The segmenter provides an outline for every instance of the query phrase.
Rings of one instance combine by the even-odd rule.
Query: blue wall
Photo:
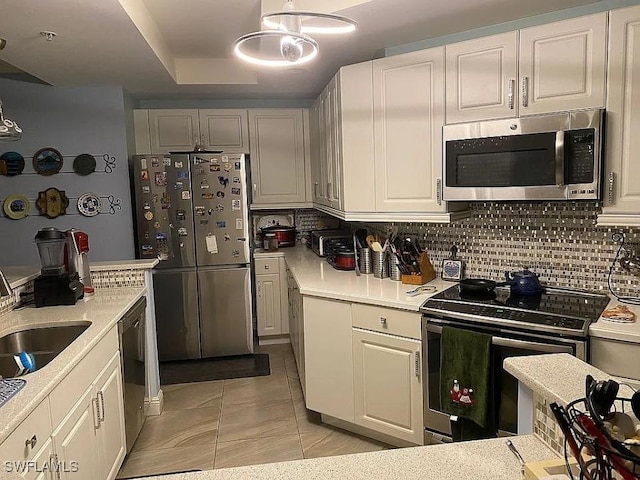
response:
[[[20,142],[0,143],[0,154],[9,151],[16,151],[24,155],[26,167],[22,175],[11,177],[0,176],[0,205],[9,194],[24,194],[31,200],[31,214],[22,220],[11,220],[0,212],[0,265],[41,265],[33,239],[38,229],[47,226],[53,226],[60,229],[77,228],[89,234],[90,250],[89,261],[130,259],[134,257],[133,230],[131,214],[125,122],[125,108],[122,88],[112,87],[88,88],[55,87],[0,79],[0,98],[3,102],[6,117],[16,121],[25,130]],[[51,220],[39,215],[35,205],[38,193],[50,187],[65,190],[70,202],[67,214]],[[77,210],[77,197],[86,192],[92,192],[102,197],[111,195],[121,202],[121,209],[116,209],[114,216],[106,213],[91,217],[81,216]],[[65,157],[62,172],[51,176],[43,176],[35,173],[32,164],[32,155],[42,147],[54,147]],[[87,176],[77,175],[72,168],[74,156],[82,153],[90,153],[98,159],[96,172]],[[101,155],[108,153],[117,160],[112,174],[104,174],[105,164]],[[108,212],[108,201],[103,197],[103,212]]]

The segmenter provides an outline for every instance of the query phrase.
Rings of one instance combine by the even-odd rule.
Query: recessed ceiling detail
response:
[[[3,2],[1,37],[7,40],[7,47],[0,52],[0,59],[53,86],[122,86],[137,98],[154,99],[166,98],[273,99],[311,99],[317,95],[340,66],[375,58],[386,48],[415,42],[583,5],[601,3],[596,0],[537,0],[461,0],[450,2],[429,2],[422,0],[295,0],[297,9],[344,15],[358,22],[358,30],[346,43],[343,37],[316,37],[321,49],[313,62],[279,71],[247,66],[234,56],[232,44],[240,35],[260,30],[261,14],[281,10],[284,0],[189,0],[188,7],[174,0],[58,0],[54,2]],[[54,31],[59,35],[51,42],[43,41],[40,31]]]

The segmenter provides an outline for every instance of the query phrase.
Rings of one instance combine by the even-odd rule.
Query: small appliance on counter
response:
[[[345,242],[351,239],[351,234],[342,230],[315,230],[311,232],[310,249],[320,257],[326,256],[326,244],[329,239],[340,239],[345,241]]]
[[[65,232],[68,240],[67,248],[65,251],[65,265],[69,273],[78,273],[80,282],[83,284],[83,290],[85,295],[94,295],[94,290],[91,278],[89,262],[88,261],[89,243],[87,234],[76,229],[71,229]]]
[[[334,238],[326,241],[325,245],[326,249],[325,255],[328,263],[336,269],[341,270],[354,270],[356,265],[356,259],[352,238]]]
[[[262,245],[265,250],[272,251],[282,247],[291,247],[295,246],[297,232],[294,219],[294,212],[280,214],[254,215],[253,221],[254,236],[258,237],[256,244]],[[275,247],[276,241],[278,246]]]
[[[74,305],[84,294],[84,287],[80,280],[77,272],[70,272],[65,263],[65,254],[68,238],[65,233],[53,227],[46,227],[37,232],[35,239],[42,265],[40,276],[34,280],[34,299],[36,307],[63,305]]]

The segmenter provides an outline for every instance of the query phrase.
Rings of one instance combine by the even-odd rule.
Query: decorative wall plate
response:
[[[36,206],[40,214],[52,219],[56,218],[61,215],[64,215],[69,204],[69,201],[64,191],[61,191],[55,188],[50,188],[40,193],[36,202]]]
[[[33,163],[34,168],[39,174],[49,176],[57,173],[61,170],[63,163],[63,158],[60,152],[50,147],[46,147],[39,150],[34,154]]]
[[[20,153],[12,151],[3,153],[0,157],[0,175],[13,176],[19,175],[23,171],[25,166],[25,162],[24,158]]]
[[[96,159],[92,155],[84,153],[76,156],[73,162],[73,170],[79,175],[85,176],[95,172],[96,166]]]
[[[102,203],[100,199],[97,195],[93,193],[88,192],[83,194],[78,198],[77,205],[78,211],[83,215],[89,217],[95,216],[99,214],[102,206]]]
[[[25,217],[29,214],[30,210],[30,204],[29,200],[26,196],[18,194],[9,196],[5,199],[3,207],[6,217],[16,220],[21,219]]]

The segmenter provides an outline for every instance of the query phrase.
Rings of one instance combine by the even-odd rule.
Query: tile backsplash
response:
[[[397,225],[400,234],[418,236],[428,252],[434,267],[439,271],[442,260],[448,257],[451,246],[455,244],[459,248],[458,257],[466,261],[465,277],[477,277],[503,280],[505,270],[520,270],[525,266],[537,273],[543,283],[553,286],[581,289],[603,293],[607,291],[607,278],[611,264],[619,247],[610,239],[614,232],[625,231],[627,243],[637,245],[640,241],[640,229],[596,227],[596,217],[601,205],[595,202],[549,202],[545,203],[470,203],[470,217],[452,224],[390,223],[376,223],[363,225],[368,229],[384,234],[390,225]],[[612,282],[615,292],[621,295],[640,296],[640,277],[631,275],[624,271],[616,264],[613,271]]]

